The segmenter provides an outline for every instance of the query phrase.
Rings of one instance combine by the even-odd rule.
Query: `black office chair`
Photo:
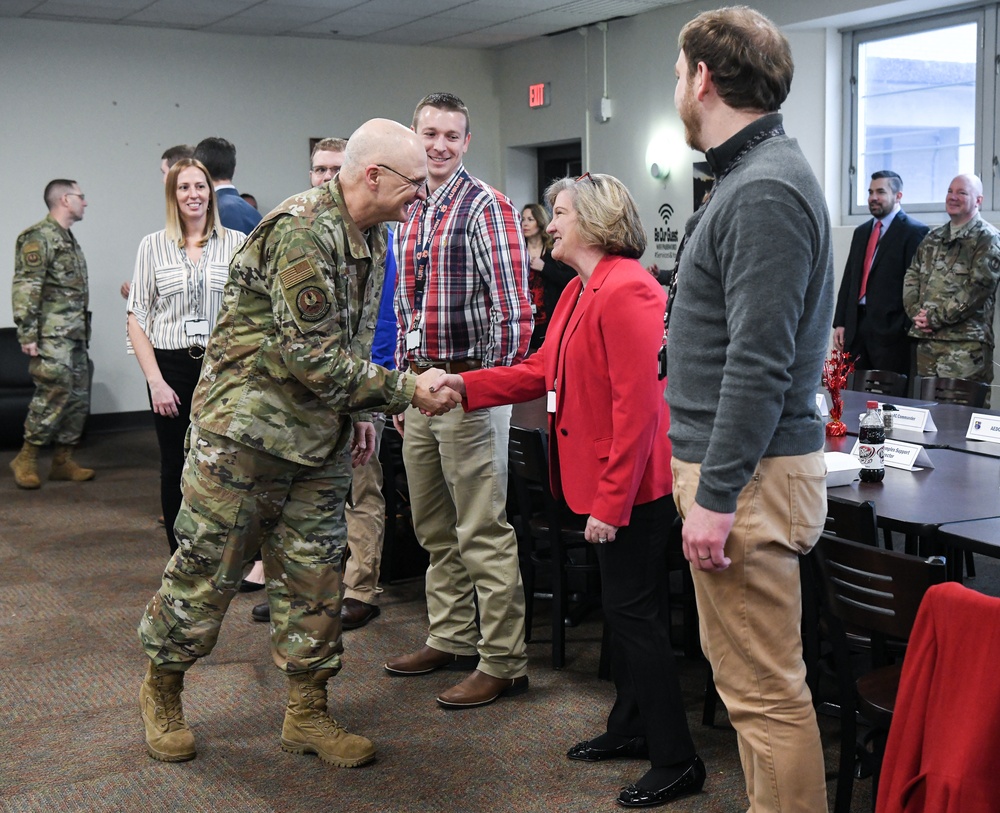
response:
[[[919,398],[927,400],[931,400],[942,403],[951,403],[980,408],[984,407],[990,389],[987,383],[958,378],[940,378],[931,376],[920,379],[919,386]]]
[[[856,757],[860,752],[871,764],[873,809],[877,793],[878,777],[902,663],[891,663],[891,646],[908,638],[924,593],[931,586],[945,580],[945,562],[939,556],[926,559],[824,535],[813,552],[823,592],[825,621],[831,632],[839,687],[841,738],[835,813],[850,813]],[[847,628],[864,631],[871,641],[870,659],[861,676],[857,678]],[[857,716],[859,711],[870,724],[873,746],[871,754],[857,743]]]
[[[905,397],[907,393],[908,376],[902,374],[885,370],[855,370],[851,378],[849,388],[854,391],[894,397]]]
[[[570,612],[570,579],[580,573],[587,588],[579,594],[580,606],[574,608],[577,615],[600,605],[599,569],[593,549],[583,538],[587,517],[572,513],[563,501],[554,499],[549,484],[546,431],[542,429],[532,430],[511,426],[509,440],[509,468],[518,506],[519,554],[526,601],[526,629],[529,639],[533,612],[536,567],[547,571],[552,597],[552,666],[558,669],[565,665],[565,625]],[[602,661],[598,674],[608,673],[607,646],[602,646]]]

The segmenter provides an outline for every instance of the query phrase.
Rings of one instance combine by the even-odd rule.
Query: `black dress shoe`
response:
[[[342,626],[343,630],[353,630],[364,626],[373,619],[380,615],[380,609],[377,605],[373,605],[353,598],[344,598],[342,605],[341,614]]]
[[[264,588],[264,583],[259,583],[250,581],[243,579],[238,589],[240,593],[254,592]]]
[[[703,787],[706,777],[706,769],[700,757],[695,756],[689,766],[679,778],[665,787],[653,790],[641,788],[634,784],[622,789],[616,801],[624,807],[650,807],[662,805],[682,797],[700,792]]]
[[[252,620],[259,622],[270,622],[270,616],[269,603],[265,601],[265,602],[255,605],[252,609],[251,614]]]
[[[605,760],[626,758],[631,759],[641,759],[648,758],[648,746],[644,737],[634,737],[618,747],[610,748],[593,747],[592,740],[579,743],[573,746],[567,753],[569,759],[591,762],[596,762]]]

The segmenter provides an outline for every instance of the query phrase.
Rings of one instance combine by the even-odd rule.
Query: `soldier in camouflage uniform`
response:
[[[21,233],[17,238],[12,303],[13,314],[22,351],[30,357],[29,368],[36,388],[25,423],[23,448],[11,463],[16,483],[20,488],[35,489],[41,487],[37,464],[38,450],[54,440],[56,448],[49,479],[83,481],[93,478],[95,471],[79,467],[72,459],[72,449],[80,440],[89,409],[88,312],[88,274],[83,254],[69,227],[82,219],[87,203],[76,181],[56,178],[45,187],[44,198],[50,212],[46,218]]]
[[[339,179],[286,200],[262,221],[233,259],[218,322],[208,344],[202,376],[193,400],[189,450],[182,480],[183,503],[174,528],[179,546],[139,624],[139,637],[151,662],[139,696],[150,757],[171,762],[195,758],[194,740],[183,718],[180,700],[184,671],[211,651],[246,561],[262,551],[271,613],[273,662],[289,677],[290,691],[281,741],[284,751],[316,754],[331,764],[350,768],[373,760],[376,748],[366,738],[349,734],[326,714],[326,681],[341,667],[341,563],[346,540],[344,509],[353,465],[366,463],[375,445],[369,410],[398,413],[412,403],[430,414],[440,414],[460,403],[460,396],[445,388],[431,393],[434,377],[389,371],[370,362],[370,348],[382,287],[386,249],[384,221],[403,219],[409,204],[425,197],[426,157],[416,134],[393,122],[377,119],[364,124],[352,137]]]
[[[959,175],[950,183],[945,207],[951,221],[930,231],[921,243],[904,277],[903,304],[908,316],[914,321],[909,334],[916,339],[917,375],[969,379],[991,383],[993,378],[993,324],[995,295],[1000,275],[1000,232],[981,218],[979,212],[983,191],[981,181],[974,175]]]

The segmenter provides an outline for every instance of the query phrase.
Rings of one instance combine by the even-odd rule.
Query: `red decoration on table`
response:
[[[839,437],[845,435],[847,431],[846,425],[840,420],[843,412],[843,402],[839,392],[846,387],[848,378],[855,368],[854,362],[850,360],[850,355],[847,351],[833,350],[830,357],[824,363],[822,382],[830,394],[831,398],[830,416],[832,420],[826,424],[826,435],[833,437]]]

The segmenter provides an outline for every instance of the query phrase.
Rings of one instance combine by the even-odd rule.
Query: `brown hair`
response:
[[[529,210],[537,223],[540,235],[543,245],[543,251],[547,252],[552,250],[554,240],[545,230],[551,219],[549,214],[545,207],[537,203],[529,203],[522,208],[522,215],[525,210]]]
[[[413,117],[413,130],[417,128],[419,114],[424,107],[431,107],[437,109],[463,113],[466,125],[465,130],[467,136],[471,131],[471,122],[468,109],[460,98],[450,93],[437,92],[425,96],[416,106]]]
[[[698,64],[704,62],[711,73],[713,82],[722,101],[734,109],[767,112],[777,111],[788,95],[795,70],[788,41],[778,28],[763,14],[746,6],[735,6],[704,12],[682,27],[678,41],[687,60],[689,82],[696,72]]]
[[[345,152],[347,144],[347,139],[337,138],[324,138],[316,142],[310,155],[310,160],[315,157],[316,152],[320,151]]]

